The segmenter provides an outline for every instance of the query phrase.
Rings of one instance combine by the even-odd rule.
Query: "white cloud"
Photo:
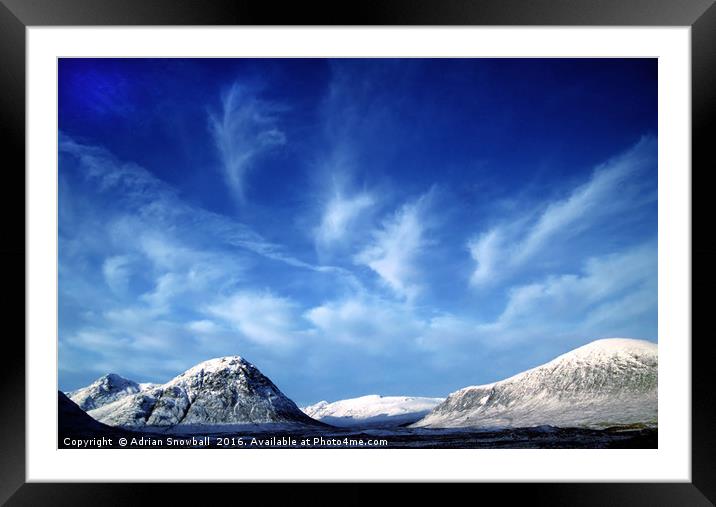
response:
[[[61,135],[61,157],[73,156],[79,163],[64,164],[67,185],[75,185],[77,192],[62,194],[65,211],[71,204],[73,212],[61,214],[59,271],[60,285],[60,344],[63,361],[91,357],[95,364],[114,365],[112,369],[125,371],[141,364],[149,371],[175,374],[207,356],[240,353],[269,357],[295,350],[291,346],[304,330],[295,328],[308,324],[300,318],[302,311],[287,299],[259,293],[246,294],[232,302],[217,301],[214,310],[227,312],[224,319],[201,311],[220,294],[232,294],[240,282],[245,287],[265,270],[280,269],[310,284],[318,275],[332,281],[337,290],[361,290],[361,283],[347,269],[309,263],[293,256],[280,245],[270,242],[244,224],[185,202],[173,188],[139,166],[120,162],[104,149],[79,144]],[[240,315],[230,313],[244,308]],[[247,270],[258,265],[260,270]],[[80,302],[82,310],[74,309]]]
[[[243,202],[245,195],[245,181],[248,171],[252,169],[257,157],[272,148],[286,143],[286,136],[276,125],[278,108],[274,105],[262,101],[235,83],[223,96],[221,114],[209,116],[210,130],[222,160],[222,167],[226,181],[237,198]]]
[[[542,281],[517,287],[512,290],[505,308],[497,320],[481,327],[483,331],[494,331],[519,340],[520,333],[528,335],[538,329],[555,331],[560,328],[592,331],[611,327],[594,325],[598,320],[601,324],[622,322],[624,313],[636,311],[642,315],[649,311],[656,311],[657,254],[655,244],[649,243],[621,253],[587,260],[582,273],[548,276]],[[620,300],[629,301],[629,306],[617,307],[613,303]],[[611,315],[605,313],[606,308],[612,310]]]
[[[169,269],[178,261],[183,262],[199,250],[187,247],[184,241],[170,241],[169,231],[177,238],[191,237],[195,245],[199,241],[209,241],[214,245],[237,247],[283,264],[312,271],[339,274],[348,283],[356,285],[356,279],[346,270],[335,266],[315,265],[286,253],[282,246],[268,241],[248,226],[227,217],[187,203],[179,198],[176,190],[139,166],[119,162],[108,152],[101,148],[80,144],[60,132],[60,152],[73,155],[81,161],[80,168],[88,179],[97,184],[101,192],[120,190],[113,202],[116,208],[106,210],[109,215],[92,223],[96,230],[82,232],[81,244],[70,243],[65,237],[62,253],[66,256],[72,249],[80,252],[89,245],[93,248],[109,247],[101,235],[108,228],[116,247],[136,244],[138,236],[142,253],[151,258],[156,265]],[[87,218],[83,216],[81,222],[62,223],[61,227],[71,228],[76,231],[87,224]],[[67,207],[67,192],[63,192],[63,205]],[[74,215],[65,213],[63,217],[69,219]]]
[[[588,340],[609,337],[603,333],[617,333],[629,338],[636,321],[657,313],[657,252],[655,243],[646,243],[621,253],[587,259],[579,273],[548,276],[537,282],[516,286],[510,290],[506,304],[498,316],[492,320],[479,320],[466,314],[460,315],[445,314],[429,319],[417,343],[428,350],[443,350],[457,343],[474,343],[486,348],[512,347],[521,343],[558,341],[565,336],[575,337],[583,343]]]
[[[492,229],[478,238],[475,238],[468,243],[468,247],[473,260],[478,264],[472,274],[471,283],[475,285],[479,285],[487,281],[493,277],[496,270],[500,268],[501,239],[502,235],[500,229]]]
[[[221,319],[248,339],[262,345],[292,345],[292,339],[296,333],[296,306],[290,299],[275,296],[267,292],[259,293],[246,291],[238,293],[205,308],[204,311],[211,316]]]
[[[154,290],[141,296],[141,299],[145,301],[153,307],[158,308],[167,308],[170,302],[183,291],[189,288],[180,281],[179,275],[170,272],[165,273],[158,277]]]
[[[620,194],[627,180],[636,172],[641,169],[645,161],[650,155],[646,150],[656,147],[655,143],[643,141],[625,154],[596,169],[590,181],[574,190],[566,199],[552,203],[547,207],[522,243],[517,248],[515,263],[521,263],[529,258],[554,236],[562,232],[573,234],[589,226],[589,222],[604,214],[612,214],[621,210],[624,203]]]
[[[349,298],[328,302],[313,308],[305,313],[305,318],[315,326],[321,342],[342,342],[348,344],[365,346],[367,352],[378,352],[397,345],[404,344],[420,335],[422,324],[406,305],[364,295],[358,295]]]
[[[74,365],[81,364],[80,371],[85,370],[95,371],[101,374],[112,372],[123,374],[138,381],[165,381],[196,363],[196,359],[206,353],[206,347],[198,342],[180,326],[157,318],[143,310],[135,309],[127,309],[116,312],[104,322],[99,323],[101,329],[89,325],[75,333],[67,332],[61,333],[59,342],[60,368],[73,369]]]
[[[417,354],[429,349],[431,357],[520,344],[530,340],[552,340],[567,330],[586,339],[602,337],[591,333],[606,329],[629,329],[628,324],[656,310],[655,245],[621,255],[596,257],[571,273],[544,277],[514,288],[500,314],[481,320],[480,311],[438,314],[412,305],[426,279],[420,270],[432,225],[428,221],[429,193],[401,208],[381,224],[353,260],[371,269],[398,298],[372,296],[348,269],[310,264],[292,255],[239,222],[183,202],[171,187],[137,166],[118,163],[102,150],[74,145],[70,148],[85,161],[80,167],[102,192],[110,192],[90,221],[85,209],[78,208],[69,235],[60,241],[76,241],[72,249],[63,248],[60,268],[65,301],[87,301],[86,317],[63,324],[61,344],[64,355],[82,350],[104,368],[131,363],[126,357],[137,357],[136,371],[166,371],[175,374],[210,354],[244,353],[264,359],[284,350],[296,352],[299,339],[301,354],[333,360],[344,354]],[[479,235],[468,244],[477,264],[473,273],[473,284],[489,283],[505,271],[529,264],[546,247],[591,224],[594,216],[613,216],[632,195],[628,190],[632,179],[598,176],[612,166],[608,164],[589,181],[562,199],[541,207],[540,212],[506,223]],[[315,303],[316,292],[306,296],[305,307],[279,295],[251,290],[235,293],[237,282],[248,283],[247,267],[267,259],[304,270],[294,278],[313,282],[312,273],[327,273],[341,287],[326,298],[353,289],[352,296]],[[373,193],[336,193],[324,210],[318,232],[326,242],[352,241],[351,234],[376,204]],[[128,280],[147,291],[126,301]],[[105,259],[103,264],[87,275],[88,258]],[[343,344],[324,352],[320,345],[331,341]],[[208,305],[219,294],[233,294]],[[610,206],[599,209],[605,199]],[[74,272],[71,284],[65,280]]]
[[[128,338],[121,338],[107,331],[88,328],[80,331],[68,337],[66,341],[72,345],[87,348],[90,350],[121,350],[129,345],[130,341]]]
[[[105,260],[102,266],[102,271],[107,284],[114,293],[122,293],[127,290],[129,279],[131,273],[129,268],[130,260],[129,256],[123,255],[109,257]]]
[[[183,267],[197,257],[199,253],[163,235],[144,228],[140,234],[138,240],[138,246],[141,251],[157,268],[171,270]],[[124,232],[130,234],[137,235],[136,227]]]
[[[107,325],[107,329],[117,332],[121,332],[126,331],[131,334],[140,329],[148,323],[157,320],[161,313],[160,309],[144,306],[128,306],[109,309],[101,313],[102,317]]]
[[[397,212],[383,223],[381,227],[373,232],[373,243],[355,256],[354,261],[359,264],[366,265],[380,276],[384,282],[398,295],[408,300],[415,298],[421,290],[419,283],[420,273],[416,265],[417,260],[421,252],[427,244],[425,233],[427,222],[426,211],[433,192],[428,192],[415,201],[405,205]]]
[[[451,314],[443,314],[429,319],[425,322],[421,333],[416,340],[416,344],[424,349],[432,351],[439,351],[448,349],[457,343],[479,342],[480,336],[478,332],[478,326],[474,319],[459,316]]]
[[[336,242],[341,241],[350,231],[351,227],[363,213],[375,204],[374,198],[369,194],[365,192],[354,195],[350,197],[345,196],[342,192],[336,191],[333,196],[326,205],[322,215],[321,222],[315,231],[316,243],[319,248],[325,248]]]
[[[187,326],[188,329],[194,332],[202,334],[208,334],[217,332],[220,329],[219,326],[212,321],[204,319],[203,320],[193,321],[188,323]]]
[[[468,247],[476,266],[471,277],[471,283],[476,286],[487,285],[523,266],[557,242],[563,242],[592,227],[604,218],[616,216],[638,206],[640,199],[634,189],[639,186],[638,176],[642,171],[654,165],[656,158],[656,141],[651,138],[644,138],[625,153],[596,168],[589,181],[571,191],[567,197],[543,205],[540,212],[519,217],[511,222],[500,224],[484,233],[469,240]]]

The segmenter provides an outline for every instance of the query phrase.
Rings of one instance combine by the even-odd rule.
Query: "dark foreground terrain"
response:
[[[636,448],[640,449],[657,448],[657,429],[619,429],[593,430],[570,428],[539,427],[529,428],[480,431],[470,430],[427,430],[385,429],[378,431],[369,430],[291,431],[244,431],[239,433],[187,434],[166,434],[124,431],[115,429],[105,432],[61,432],[58,448],[283,448],[512,448],[537,448],[541,449],[558,448]]]
[[[574,428],[558,428],[546,426],[531,428],[485,430],[457,429],[412,429],[408,428],[344,429],[329,427],[312,427],[300,430],[251,428],[229,433],[223,432],[199,433],[138,432],[109,427],[96,421],[61,394],[58,417],[58,448],[66,449],[99,448],[284,448],[358,448],[362,449],[391,448],[534,448],[539,449],[562,448],[572,449],[597,448],[617,448],[656,449],[658,444],[658,432],[657,428],[617,427],[598,430]]]

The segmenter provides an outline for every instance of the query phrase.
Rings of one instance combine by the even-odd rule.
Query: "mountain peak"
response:
[[[523,427],[544,425],[563,426],[602,426],[638,423],[652,423],[656,421],[657,407],[658,345],[649,341],[620,338],[611,338],[594,341],[561,355],[549,362],[495,383],[464,388],[453,393],[415,426],[429,427]]]
[[[155,385],[143,391],[90,411],[90,415],[101,422],[114,426],[139,427],[175,427],[182,431],[202,430],[211,425],[218,430],[245,425],[282,423],[289,424],[318,424],[307,416],[252,364],[241,357],[236,355],[216,358],[201,362],[162,385]]]
[[[141,391],[139,384],[114,373],[110,373],[100,377],[86,387],[67,393],[67,396],[81,408],[84,410],[91,410],[99,408],[107,404],[112,403],[121,398]]]
[[[240,356],[236,355],[213,358],[202,362],[190,368],[177,377],[197,375],[202,372],[207,373],[212,373],[224,370],[233,370],[255,368],[255,366]]]
[[[133,381],[115,373],[109,373],[100,377],[92,383],[111,384],[129,384],[134,383]]]
[[[571,354],[575,355],[595,353],[622,353],[645,354],[655,354],[659,348],[657,344],[646,340],[626,338],[603,338],[588,343],[569,352],[563,355]]]

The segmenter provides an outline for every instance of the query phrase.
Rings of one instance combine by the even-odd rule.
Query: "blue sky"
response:
[[[163,382],[204,359],[237,353],[255,364],[299,404],[371,394],[441,396],[464,386],[500,380],[595,339],[618,336],[657,340],[657,62],[645,59],[369,59],[365,60],[317,59],[60,59],[59,72],[59,388],[75,389],[110,371],[140,381]]]

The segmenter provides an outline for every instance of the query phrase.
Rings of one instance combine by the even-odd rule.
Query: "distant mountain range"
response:
[[[368,395],[361,397],[337,401],[331,403],[324,401],[302,408],[303,412],[313,418],[332,425],[341,427],[394,426],[415,422],[425,416],[436,406],[442,402],[444,398]]]
[[[415,428],[509,428],[542,426],[598,428],[623,425],[657,426],[657,345],[647,341],[627,339],[607,339],[596,341],[567,353],[545,364],[493,384],[467,387],[450,394],[446,399],[417,397],[372,395],[332,402],[323,401],[300,409],[252,364],[238,356],[223,357],[202,362],[164,384],[141,384],[114,374],[105,375],[86,387],[67,393],[70,400],[95,420],[111,427],[149,431],[166,430],[181,432],[229,431],[250,427],[294,428],[338,426],[343,427],[398,426],[411,424]],[[64,411],[77,419],[75,407]]]

